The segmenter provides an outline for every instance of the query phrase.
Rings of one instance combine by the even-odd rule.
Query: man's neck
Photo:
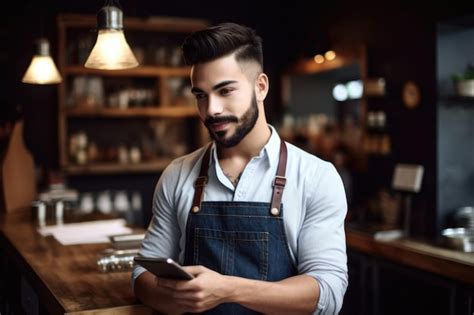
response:
[[[219,160],[227,159],[240,158],[244,159],[249,160],[253,157],[258,155],[262,149],[268,142],[270,138],[271,134],[271,130],[265,120],[264,122],[258,122],[254,127],[245,137],[239,144],[230,148],[226,148],[221,146],[217,144],[217,151]]]
[[[265,124],[256,124],[255,126],[239,144],[231,148],[224,148],[221,146],[217,146],[217,151],[219,164],[223,172],[229,179],[235,187],[236,187],[246,166],[253,157],[257,156],[269,140],[271,134],[271,130],[265,121]]]

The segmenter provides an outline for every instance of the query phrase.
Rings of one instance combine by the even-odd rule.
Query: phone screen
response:
[[[173,259],[169,258],[156,258],[136,256],[133,260],[138,264],[142,266],[152,273],[158,277],[175,279],[182,280],[189,280],[194,278],[194,276],[187,272],[177,263]]]

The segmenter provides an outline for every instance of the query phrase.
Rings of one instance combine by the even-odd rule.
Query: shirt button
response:
[[[271,210],[271,214],[275,216],[279,214],[279,210],[276,208],[272,208]]]

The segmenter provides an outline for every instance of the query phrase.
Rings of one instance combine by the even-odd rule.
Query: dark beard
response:
[[[216,141],[217,144],[221,145],[226,148],[232,147],[238,144],[254,127],[257,121],[259,112],[258,110],[258,106],[255,93],[252,98],[251,105],[248,110],[244,113],[240,119],[235,116],[226,116],[210,117],[206,119],[204,123],[206,126],[212,139]],[[240,123],[237,127],[235,133],[231,137],[227,138],[225,136],[227,131],[212,132],[210,127],[211,123],[232,122]]]

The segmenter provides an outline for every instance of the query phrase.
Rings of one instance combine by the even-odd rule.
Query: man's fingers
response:
[[[188,272],[194,275],[200,274],[206,270],[206,268],[200,265],[192,265],[190,266],[183,266],[184,269]]]
[[[173,291],[184,291],[192,289],[192,288],[188,283],[192,280],[176,280],[165,278],[156,277],[156,284],[161,287],[166,288]]]

